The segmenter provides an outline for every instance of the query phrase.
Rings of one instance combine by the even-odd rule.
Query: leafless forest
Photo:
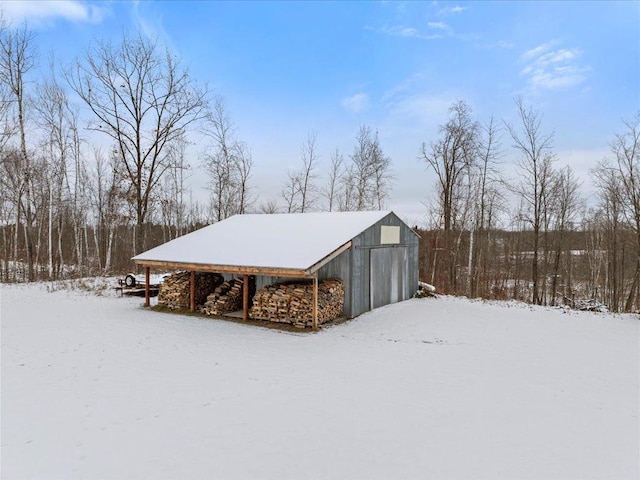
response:
[[[283,172],[281,196],[265,199],[251,177],[254,164],[250,146],[239,138],[224,98],[190,75],[185,63],[160,44],[141,35],[124,36],[118,42],[94,41],[73,64],[61,65],[39,54],[38,38],[29,28],[0,22],[0,277],[3,282],[52,280],[90,275],[119,274],[134,268],[130,258],[141,251],[237,213],[259,213],[381,209],[387,207],[395,180],[392,160],[384,153],[375,129],[364,124],[355,133],[352,151],[331,153],[329,162],[320,163],[316,131],[301,140],[299,168]],[[538,304],[554,305],[593,300],[615,311],[637,311],[640,307],[640,112],[621,112],[620,130],[610,141],[610,154],[590,171],[597,188],[597,198],[583,198],[581,182],[570,168],[560,168],[554,149],[553,125],[545,124],[543,114],[516,97],[514,104],[517,121],[512,124],[495,118],[477,120],[466,101],[454,102],[436,137],[416,145],[416,175],[427,169],[435,175],[436,184],[425,186],[427,229],[418,229],[421,236],[421,280],[435,284],[440,292],[501,299],[516,298]],[[188,181],[197,165],[208,174],[208,201],[195,200]],[[507,158],[516,161],[516,179],[502,176]]]

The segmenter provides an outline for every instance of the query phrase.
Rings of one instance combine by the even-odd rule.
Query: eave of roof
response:
[[[324,265],[351,246],[351,239],[391,213],[387,211],[372,212],[348,212],[260,215],[238,215],[173,240],[132,258],[138,265],[169,268],[194,269],[200,271],[213,271],[240,274],[258,274],[280,276],[311,276]]]

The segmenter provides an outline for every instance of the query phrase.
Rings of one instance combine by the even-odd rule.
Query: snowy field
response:
[[[2,479],[373,479],[638,479],[640,475],[639,438],[640,322],[637,317],[567,312],[512,303],[499,304],[451,298],[411,300],[383,308],[318,333],[291,333],[215,320],[153,312],[143,309],[141,298],[100,297],[75,291],[49,292],[41,285],[1,287],[2,378],[1,403]]]

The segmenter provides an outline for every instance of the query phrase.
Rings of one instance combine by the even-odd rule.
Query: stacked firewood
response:
[[[312,327],[313,307],[313,284],[311,280],[307,282],[279,283],[267,286],[257,291],[253,299],[253,304],[249,314],[251,318],[283,323],[288,323],[301,327]],[[318,289],[318,324],[324,323],[342,315],[344,303],[344,283],[338,279],[328,279],[319,282]]]
[[[224,282],[215,289],[214,292],[207,296],[207,300],[200,310],[203,313],[209,315],[220,315],[229,312],[236,311],[242,309],[243,279],[233,279]]]
[[[160,287],[158,298],[158,304],[163,305],[171,309],[186,309],[190,307],[190,280],[191,274],[187,271],[177,273],[165,278]],[[223,283],[224,279],[220,274],[212,273],[196,272],[195,277],[195,305],[202,305],[205,301],[208,295]]]

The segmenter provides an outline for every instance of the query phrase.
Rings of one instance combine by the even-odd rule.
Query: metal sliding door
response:
[[[375,308],[405,299],[405,273],[408,256],[408,247],[396,247],[394,248],[376,248],[370,250],[370,309]]]

